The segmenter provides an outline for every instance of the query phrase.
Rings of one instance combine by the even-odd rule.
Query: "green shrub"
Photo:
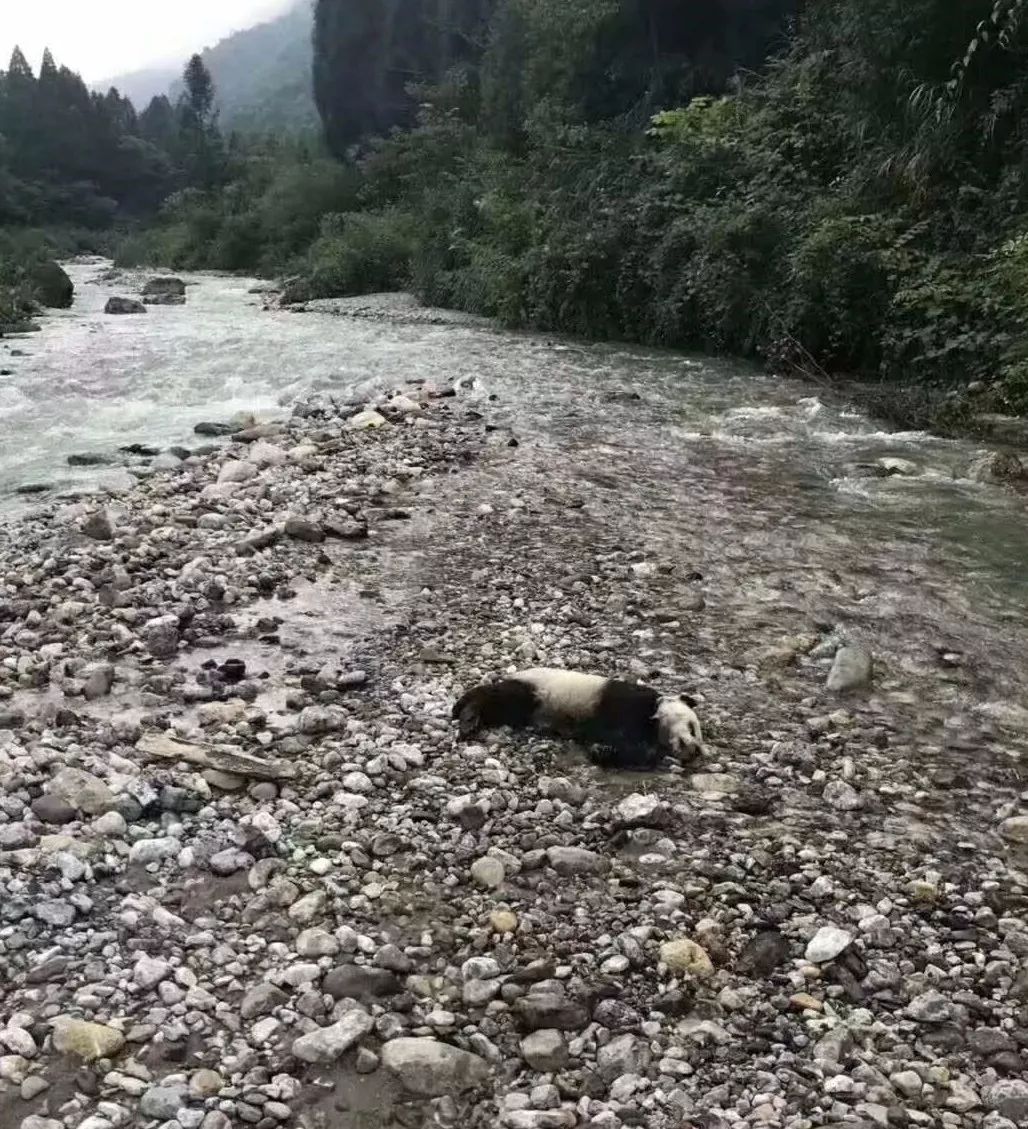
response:
[[[409,283],[411,259],[415,243],[416,224],[410,214],[390,209],[380,212],[335,214],[323,217],[320,235],[311,248],[308,257],[306,275],[312,297],[334,297],[403,289]]]
[[[877,216],[831,216],[814,222],[793,246],[787,260],[785,323],[789,332],[826,368],[837,371],[874,372],[878,368],[881,352],[880,333],[890,302],[890,279],[882,249],[889,238]]]

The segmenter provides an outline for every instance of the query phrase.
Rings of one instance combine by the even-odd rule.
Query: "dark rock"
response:
[[[330,970],[326,975],[323,982],[323,990],[335,999],[353,999],[363,1001],[393,995],[400,991],[401,985],[395,974],[389,970],[348,964]]]
[[[284,525],[285,532],[290,538],[310,543],[319,543],[325,539],[325,533],[319,524],[300,517],[288,517]]]
[[[517,1021],[523,1029],[531,1031],[549,1028],[560,1030],[580,1030],[588,1024],[588,1015],[584,1007],[553,992],[536,991],[529,994],[515,1001],[512,1010]]]
[[[105,465],[109,465],[114,461],[108,456],[101,453],[94,453],[86,452],[84,453],[73,453],[67,457],[67,462],[69,466],[78,467],[89,467]]]
[[[118,315],[127,314],[139,314],[146,313],[146,307],[140,302],[133,299],[114,296],[109,299],[103,309],[106,314],[114,314]]]
[[[21,710],[10,707],[0,707],[0,730],[6,729],[11,730],[20,728],[25,723],[25,715]]]
[[[160,454],[160,449],[158,448],[139,443],[133,443],[119,447],[119,451],[123,453],[141,457],[154,457]]]
[[[239,659],[227,659],[218,669],[222,679],[228,684],[233,685],[242,681],[246,675],[246,665],[244,661]]]
[[[322,528],[325,534],[329,537],[346,540],[363,540],[369,536],[368,522],[354,519],[347,520],[339,519],[329,519],[322,523]]]
[[[53,488],[51,484],[43,483],[27,483],[17,487],[15,491],[16,494],[24,496],[36,495],[48,492]]]
[[[30,280],[37,300],[45,307],[62,309],[71,308],[73,301],[74,287],[69,275],[55,262],[51,260],[38,263],[30,270]]]
[[[95,540],[102,541],[109,541],[114,539],[114,529],[108,511],[100,509],[90,513],[83,521],[79,527],[82,534]]]
[[[205,421],[201,421],[194,426],[194,433],[200,435],[218,437],[230,435],[234,429],[230,424],[224,423]]]
[[[78,813],[73,807],[59,796],[53,796],[48,793],[35,799],[32,803],[32,811],[39,822],[59,825],[69,823],[76,818]]]
[[[168,297],[185,298],[186,290],[185,283],[179,278],[167,276],[160,276],[149,279],[141,290],[144,297]]]
[[[786,937],[776,930],[768,929],[757,933],[746,943],[736,962],[736,971],[744,975],[756,978],[767,976],[790,959],[791,947]]]

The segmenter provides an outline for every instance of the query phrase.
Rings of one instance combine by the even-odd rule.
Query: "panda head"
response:
[[[661,698],[656,713],[659,743],[672,755],[683,761],[688,761],[703,753],[704,749],[701,725],[693,707],[697,700],[688,695],[681,695]]]

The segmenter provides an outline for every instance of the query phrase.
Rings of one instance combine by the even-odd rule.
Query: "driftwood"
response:
[[[137,742],[135,748],[145,755],[159,759],[183,761],[205,768],[213,769],[234,775],[266,780],[278,780],[291,778],[296,774],[293,764],[282,761],[266,760],[238,750],[230,751],[183,742],[164,735],[145,735]]]

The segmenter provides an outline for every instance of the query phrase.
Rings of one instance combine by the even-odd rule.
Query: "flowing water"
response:
[[[997,617],[1023,623],[1028,592],[1028,523],[1024,498],[998,486],[975,483],[967,474],[979,451],[974,444],[888,431],[830,396],[816,396],[810,386],[771,378],[741,363],[698,359],[671,352],[554,341],[537,335],[504,333],[476,322],[435,318],[388,300],[380,301],[381,316],[332,316],[327,312],[301,314],[265,309],[252,280],[208,275],[190,276],[186,306],[150,308],[146,315],[110,316],[101,312],[109,295],[133,293],[139,278],[110,281],[102,260],[70,264],[77,295],[72,309],[47,316],[42,333],[0,341],[0,437],[0,503],[10,513],[27,503],[14,492],[28,483],[45,483],[57,490],[126,481],[124,468],[69,467],[69,454],[115,455],[122,444],[196,444],[192,429],[199,420],[224,420],[239,412],[274,413],[311,390],[331,390],[349,398],[419,379],[443,385],[474,378],[478,396],[497,394],[496,406],[523,440],[540,451],[577,449],[583,456],[574,473],[555,462],[547,471],[558,488],[563,475],[580,490],[594,471],[637,478],[640,501],[652,506],[655,522],[703,523],[708,507],[736,506],[740,541],[780,538],[783,552],[802,555],[803,536],[836,539],[840,564],[861,555],[873,558],[885,543],[902,543],[905,568],[919,559],[934,561]],[[878,479],[860,468],[886,456],[908,460],[907,473]],[[368,314],[365,302],[340,303],[343,312]]]

